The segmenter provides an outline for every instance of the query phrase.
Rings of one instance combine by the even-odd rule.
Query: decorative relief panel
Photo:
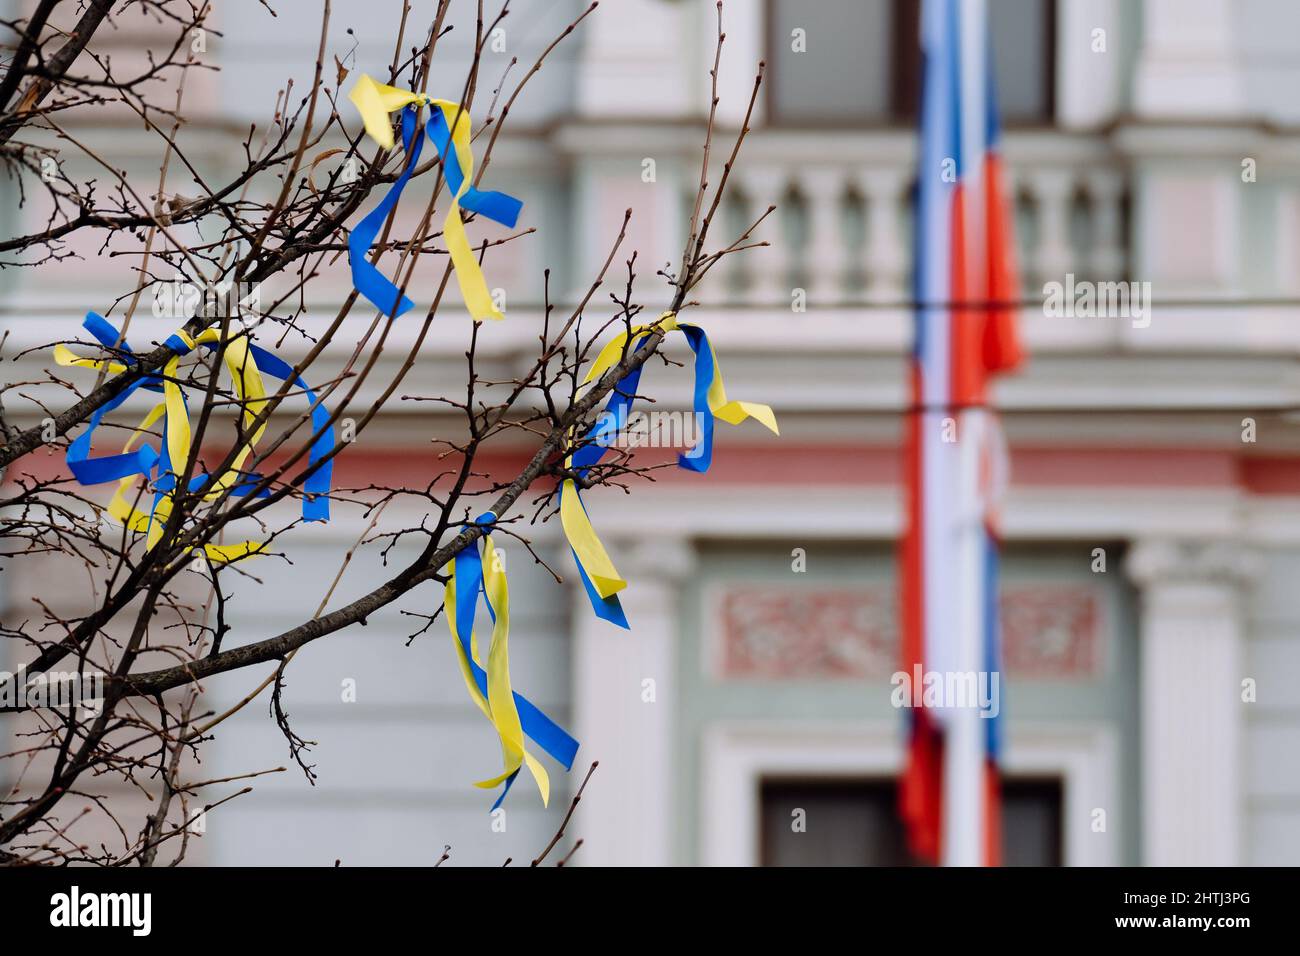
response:
[[[709,638],[715,675],[727,679],[796,680],[884,678],[897,669],[896,595],[892,588],[882,586],[814,588],[737,583],[723,587],[718,593]],[[1097,676],[1101,668],[1103,641],[1099,592],[1085,585],[1042,583],[1004,586],[1001,603],[1004,668],[1008,676],[1032,679],[1076,679]]]
[[[1044,679],[1083,678],[1098,676],[1101,672],[1103,639],[1099,595],[1087,586],[1063,584],[1015,586],[1005,588],[1000,601],[1004,666],[1009,676]]]
[[[720,598],[718,663],[721,676],[728,678],[791,679],[858,678],[892,673],[897,640],[894,610],[890,596],[881,590],[816,589],[737,585],[726,588]]]

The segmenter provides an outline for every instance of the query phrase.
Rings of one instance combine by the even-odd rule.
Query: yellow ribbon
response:
[[[565,478],[562,484],[560,509],[562,526],[569,543],[596,590],[602,598],[606,598],[626,588],[628,582],[620,575],[595,531],[579,495],[579,489],[572,478]],[[571,468],[571,455],[565,462],[566,468]]]

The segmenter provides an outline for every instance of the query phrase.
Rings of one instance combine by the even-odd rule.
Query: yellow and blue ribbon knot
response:
[[[108,507],[109,513],[132,531],[146,535],[146,547],[151,549],[160,541],[172,509],[181,473],[189,459],[191,439],[187,402],[177,375],[179,360],[200,345],[213,350],[225,345],[221,353],[246,424],[250,429],[268,401],[263,374],[291,382],[303,392],[310,405],[315,438],[309,451],[309,465],[318,466],[303,484],[302,516],[305,521],[328,521],[334,439],[330,415],[301,376],[294,375],[292,367],[272,353],[251,343],[243,331],[223,339],[219,330],[209,328],[193,339],[181,329],[167,338],[164,344],[173,353],[160,371],[140,376],[89,417],[86,430],[70,443],[65,459],[76,481],[86,486],[117,480],[119,485]],[[107,413],[118,407],[139,389],[162,394],[162,398],[133,430],[119,455],[91,457],[94,433]],[[187,489],[212,501],[227,492],[243,497],[254,493],[262,478],[242,469],[266,427],[265,423],[244,437],[230,468],[223,475],[197,474],[189,479]],[[119,353],[114,359],[82,358],[60,343],[53,353],[58,365],[94,368],[121,375],[137,363],[134,352],[107,320],[91,311],[82,325],[106,349]],[[206,544],[203,551],[214,561],[227,562],[260,551],[264,545],[249,541],[231,545]],[[137,511],[127,499],[139,476],[144,478],[154,498],[148,515]],[[162,421],[162,441],[158,450],[143,440],[150,428]],[[269,488],[256,491],[258,497],[270,496]]]
[[[408,158],[403,170],[376,208],[366,215],[349,236],[349,258],[354,288],[383,314],[395,319],[413,307],[413,302],[366,257],[385,221],[397,204],[418,163],[423,141],[417,129],[418,106],[427,104],[432,108],[424,131],[436,149],[452,197],[442,230],[463,299],[474,321],[504,318],[493,302],[479,263],[468,240],[460,210],[466,209],[513,229],[523,205],[518,199],[503,193],[476,189],[472,184],[471,117],[457,104],[378,83],[363,73],[349,95],[361,116],[366,132],[381,148],[391,149],[394,145],[390,114],[399,111],[403,148]]]
[[[525,736],[569,770],[572,766],[579,745],[576,740],[527,699],[512,689],[509,667],[509,599],[504,565],[491,539],[490,531],[498,517],[487,511],[473,522],[485,530],[481,538],[461,549],[450,562],[443,606],[460,667],[471,698],[496,730],[501,744],[504,766],[501,774],[475,784],[488,789],[505,784],[492,809],[499,807],[522,768],[526,766],[537,783],[545,805],[549,800],[549,777],[544,767],[525,747]],[[481,593],[492,627],[485,665],[473,630]]]
[[[628,621],[616,594],[628,584],[616,570],[593,527],[581,498],[578,480],[583,480],[614,444],[613,434],[627,418],[637,392],[642,368],[638,367],[625,375],[613,388],[599,419],[564,462],[572,477],[565,477],[559,490],[561,521],[590,604],[596,616],[628,629]],[[712,464],[715,419],[736,425],[752,417],[779,436],[777,421],[770,405],[728,400],[717,355],[702,327],[678,321],[673,313],[665,313],[655,324],[639,326],[618,335],[601,350],[584,379],[583,386],[596,382],[627,355],[636,354],[655,331],[680,331],[695,355],[694,368],[693,408],[700,425],[701,437],[695,446],[677,456],[679,468],[705,474]]]

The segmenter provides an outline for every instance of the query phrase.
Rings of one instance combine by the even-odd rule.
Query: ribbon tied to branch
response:
[[[400,111],[402,142],[407,158],[403,171],[376,208],[359,223],[349,236],[349,256],[354,288],[384,314],[394,319],[413,307],[413,302],[366,258],[387,217],[396,206],[417,165],[424,138],[417,133],[418,107],[428,105],[431,112],[423,130],[437,151],[451,197],[442,229],[464,303],[475,321],[504,318],[494,303],[480,266],[467,237],[461,210],[468,210],[513,229],[523,204],[516,198],[500,192],[480,190],[472,185],[474,163],[471,145],[471,117],[459,104],[379,83],[363,73],[348,96],[359,111],[368,136],[383,149],[393,149],[394,141],[390,114]]]
[[[628,583],[619,574],[594,529],[581,496],[579,484],[611,449],[617,429],[628,420],[628,411],[636,395],[643,367],[638,367],[627,373],[613,388],[600,418],[567,457],[559,494],[561,522],[585,590],[596,616],[625,628],[630,627],[617,595]],[[695,445],[678,456],[678,467],[699,473],[708,472],[712,462],[715,421],[737,424],[753,417],[775,434],[780,434],[774,413],[768,405],[728,400],[717,355],[702,327],[681,321],[670,311],[653,324],[642,325],[623,332],[606,344],[587,372],[583,386],[593,383],[622,362],[625,355],[635,354],[655,332],[681,332],[694,354],[693,408],[701,432]]]
[[[229,467],[218,476],[200,472],[189,479],[186,490],[210,502],[227,494],[269,496],[260,477],[243,469],[267,425],[257,421],[269,403],[264,375],[292,382],[309,402],[314,437],[309,452],[310,475],[303,482],[302,516],[305,521],[328,521],[334,435],[329,413],[303,379],[278,356],[252,343],[244,330],[224,336],[219,329],[206,329],[193,338],[182,329],[171,335],[164,343],[172,353],[160,371],[139,376],[89,417],[86,430],[68,445],[65,461],[77,482],[88,486],[117,480],[118,486],[108,507],[109,513],[131,531],[145,536],[147,550],[156,547],[166,532],[181,481],[190,459],[192,435],[183,385],[178,375],[180,360],[198,346],[219,350],[240,410],[242,428],[238,447]],[[108,320],[91,311],[82,325],[114,358],[83,358],[61,343],[54,348],[54,359],[59,366],[91,368],[119,376],[138,364],[134,352]],[[94,435],[108,413],[122,405],[139,389],[160,394],[162,399],[147,412],[116,455],[91,456]],[[222,564],[263,551],[265,543],[247,541],[236,544],[205,544],[202,549],[210,560]],[[153,501],[147,513],[134,508],[132,491],[142,476]],[[162,422],[162,439],[158,448],[149,443],[150,429]]]

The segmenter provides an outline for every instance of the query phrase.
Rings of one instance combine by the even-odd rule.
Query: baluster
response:
[[[1092,253],[1090,266],[1093,277],[1099,280],[1120,280],[1126,278],[1127,263],[1122,228],[1121,205],[1123,182],[1121,175],[1116,170],[1097,170],[1087,174],[1089,205],[1092,221]]]
[[[732,299],[725,270],[734,265],[734,258],[729,256],[713,266],[691,290],[688,297],[707,305],[714,305]],[[724,203],[719,210],[710,232],[710,239],[717,239],[730,234],[730,226],[726,219],[726,207]],[[683,234],[689,228],[696,198],[696,191],[693,187],[683,195],[682,204]],[[708,209],[708,197],[700,212],[700,221],[696,225],[698,229]],[[706,249],[713,249],[715,242],[706,240]]]
[[[908,256],[900,224],[900,212],[904,201],[905,173],[898,169],[869,169],[856,176],[856,183],[866,200],[867,231],[864,255],[868,298],[877,301],[897,301],[904,297]]]
[[[743,300],[754,303],[789,302],[791,291],[790,274],[790,246],[788,229],[789,216],[785,206],[785,192],[788,178],[784,169],[760,168],[738,170],[744,189],[743,217],[746,227],[754,222],[770,204],[777,207],[754,232],[750,241],[768,241],[768,246],[738,254],[745,279],[741,292]]]
[[[806,199],[807,219],[807,237],[802,262],[809,286],[808,292],[810,304],[825,305],[842,302],[842,280],[846,270],[846,244],[843,227],[844,174],[840,169],[829,167],[809,167],[798,182]]]
[[[747,260],[760,250],[746,250],[725,255],[711,267],[702,283],[709,302],[734,303],[742,299],[745,282]],[[738,238],[741,231],[750,224],[738,222],[748,211],[747,203],[733,188],[729,188],[714,218],[706,248],[710,252],[717,252]]]
[[[1025,179],[1023,170],[1009,165],[1003,168],[1003,187],[1005,191],[1006,213],[1010,222],[1014,239],[1014,251],[1022,289],[1032,289],[1037,279],[1033,254],[1032,232],[1033,222],[1026,222],[1021,201],[1022,190]]]
[[[1073,179],[1070,171],[1052,169],[1031,172],[1029,179],[1037,209],[1037,248],[1035,252],[1035,275],[1041,281],[1062,281],[1074,264],[1069,235],[1069,208]]]

